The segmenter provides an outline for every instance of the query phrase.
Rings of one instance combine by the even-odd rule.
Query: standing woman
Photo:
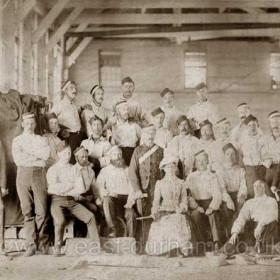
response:
[[[191,239],[191,230],[190,225],[185,216],[188,210],[188,199],[184,181],[176,177],[175,173],[176,171],[176,159],[170,156],[166,156],[161,162],[159,167],[165,171],[165,177],[161,180],[157,181],[155,188],[153,206],[151,212],[151,216],[153,217],[154,221],[151,226],[147,243],[146,244],[146,252],[150,255],[166,255],[166,257],[178,256],[181,257],[186,257],[192,248]]]

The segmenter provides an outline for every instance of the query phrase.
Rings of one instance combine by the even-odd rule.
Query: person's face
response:
[[[58,132],[59,131],[59,127],[58,120],[59,119],[53,118],[49,120],[48,123],[49,131],[54,134]]]
[[[256,181],[258,182],[256,182],[253,184],[254,190],[254,196],[257,197],[261,197],[265,194],[265,190],[263,186],[260,182]]]
[[[98,88],[94,94],[94,97],[93,97],[96,101],[97,103],[102,104],[102,103],[104,99],[104,90],[100,88]]]
[[[118,106],[117,109],[118,117],[125,121],[128,120],[129,115],[129,111],[128,106],[127,104],[122,104]]]
[[[103,125],[101,121],[99,120],[94,120],[91,125],[92,131],[94,134],[101,135],[103,130]]]
[[[256,133],[258,128],[258,124],[257,121],[252,121],[247,124],[247,128],[249,133]]]
[[[270,126],[272,133],[274,137],[279,138],[280,136],[280,117],[275,117],[271,119],[270,120]]]
[[[213,135],[212,126],[209,124],[205,125],[201,128],[201,138],[204,140],[209,140],[212,136]]]
[[[178,127],[180,134],[187,135],[189,132],[189,128],[188,121],[186,120],[182,121],[178,126]]]
[[[235,150],[233,148],[229,148],[225,151],[224,155],[226,163],[228,163],[235,164],[237,161],[237,156]]]
[[[170,176],[174,176],[176,172],[176,167],[174,163],[170,163],[170,164],[165,165],[163,169],[165,171],[165,175]]]
[[[125,93],[127,95],[132,95],[133,92],[135,87],[134,83],[130,82],[125,82],[122,86],[123,93]]]
[[[34,118],[29,118],[31,119],[26,119],[22,121],[22,125],[24,132],[30,134],[34,133],[35,128],[36,126],[36,122]]]
[[[89,164],[88,159],[88,152],[85,150],[83,150],[79,152],[76,156],[76,160],[80,165],[84,167],[88,165]]]
[[[77,89],[75,84],[71,83],[68,87],[67,86],[66,93],[71,100],[75,99],[77,95]]]
[[[244,121],[250,114],[250,110],[248,106],[243,106],[239,108],[238,107],[238,112],[240,120],[244,122]]]
[[[68,164],[71,158],[71,149],[72,148],[68,147],[62,151],[58,153],[59,161],[63,163],[64,164]]]
[[[153,131],[145,132],[142,133],[142,137],[144,144],[148,146],[149,147],[153,145],[154,144],[155,134],[156,136],[156,132],[154,129]]]
[[[172,108],[174,103],[174,94],[170,92],[166,93],[163,97],[163,102],[164,106],[168,108]]]
[[[203,171],[207,170],[208,163],[209,163],[207,154],[202,154],[197,157],[196,158],[196,167],[198,171]]]
[[[208,92],[207,87],[206,89],[205,87],[201,89],[196,91],[198,99],[200,102],[204,102],[207,101],[208,97]]]
[[[115,149],[115,150],[111,152],[110,156],[110,160],[112,161],[116,161],[121,159],[122,157],[122,151],[119,149]]]
[[[224,139],[229,137],[230,135],[230,124],[228,123],[224,123],[219,126],[219,131],[220,137]]]
[[[157,127],[161,127],[163,124],[163,120],[164,122],[165,114],[163,113],[161,113],[153,117],[154,125]]]

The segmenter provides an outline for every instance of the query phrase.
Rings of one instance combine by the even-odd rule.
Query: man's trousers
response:
[[[38,241],[40,246],[45,246],[48,241],[47,221],[48,223],[47,208],[47,190],[46,181],[45,168],[39,167],[18,167],[17,172],[17,180],[16,178],[17,191],[19,198],[24,219],[24,223],[26,232],[26,240],[29,245],[36,242],[36,232],[38,232]]]
[[[105,216],[106,222],[109,228],[116,228],[116,216],[118,215],[125,218],[129,238],[130,237],[135,237],[137,224],[136,219],[136,215],[135,211],[131,208],[124,208],[124,206],[127,202],[127,195],[118,195],[118,197],[116,198],[109,196],[105,196],[103,199],[103,208]]]
[[[94,214],[81,204],[79,202],[75,201],[73,197],[69,196],[64,196],[52,195],[51,204],[51,214],[53,218],[54,222],[55,230],[55,245],[61,244],[63,240],[63,232],[66,221],[66,216],[64,215],[68,212],[69,213],[86,224],[87,224],[89,238],[93,241],[100,243],[100,241],[95,218]]]

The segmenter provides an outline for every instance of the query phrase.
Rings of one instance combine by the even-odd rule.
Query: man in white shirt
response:
[[[216,124],[216,123],[219,119],[219,112],[217,106],[212,103],[208,100],[208,92],[206,84],[202,82],[203,83],[200,83],[195,87],[198,100],[196,104],[192,105],[189,109],[187,116],[191,123],[194,133],[195,136],[200,137],[199,128],[200,130],[199,124],[205,120],[208,119],[212,124]]]
[[[116,216],[119,215],[124,216],[126,222],[128,234],[129,237],[135,237],[136,229],[136,214],[134,210],[126,205],[128,201],[128,195],[132,192],[132,188],[129,177],[129,168],[125,165],[121,150],[118,146],[113,146],[108,153],[110,156],[110,164],[101,170],[96,183],[102,199],[103,207],[104,212],[106,221],[109,228],[109,237],[116,237],[117,233]]]
[[[94,214],[79,202],[78,201],[80,196],[87,191],[80,171],[74,166],[69,163],[71,156],[71,149],[69,145],[63,141],[57,147],[59,160],[57,163],[50,167],[47,173],[48,192],[51,196],[51,214],[54,220],[55,232],[55,249],[54,256],[59,256],[61,253],[61,249],[63,238],[64,225],[66,221],[65,212],[66,210],[75,217],[87,224],[89,239],[99,246],[100,242]]]
[[[208,155],[203,149],[195,154],[195,165],[197,170],[189,175],[186,180],[186,185],[190,192],[191,197],[196,201],[196,204],[191,207],[199,211],[193,211],[191,214],[195,224],[197,225],[198,233],[197,237],[198,241],[207,241],[205,236],[206,230],[205,225],[209,224],[211,230],[212,236],[212,240],[215,246],[215,250],[219,250],[219,243],[220,239],[219,230],[219,217],[218,211],[222,202],[222,195],[220,186],[219,181],[217,175],[206,169],[209,163]]]
[[[90,138],[82,141],[81,146],[88,150],[89,161],[94,164],[93,169],[94,171],[96,176],[98,175],[100,171],[104,166],[108,165],[110,161],[106,154],[111,147],[111,145],[107,139],[103,136],[104,128],[104,124],[102,120],[97,116],[93,116],[89,121],[89,122],[91,126],[91,133]]]
[[[89,122],[92,117],[96,116],[103,121],[103,125],[107,122],[111,115],[110,110],[106,108],[103,106],[104,96],[104,90],[102,86],[98,85],[94,85],[90,92],[90,94],[92,98],[92,103],[89,105],[82,111],[81,116],[83,127],[86,133],[88,138],[90,137],[92,133],[91,129],[91,125]]]
[[[163,105],[161,107],[162,110],[165,114],[165,118],[163,123],[163,127],[167,128],[171,133],[173,137],[174,136],[178,134],[178,129],[176,124],[176,120],[181,116],[181,114],[176,108],[174,104],[174,100],[175,96],[174,92],[168,88],[165,88],[160,94],[162,98]]]
[[[238,216],[233,225],[231,232],[231,237],[227,243],[223,246],[222,251],[225,254],[229,256],[235,253],[236,248],[238,248],[239,242],[237,241],[242,241],[242,233],[246,224],[251,223],[250,227],[245,228],[251,228],[250,234],[256,241],[255,245],[255,249],[256,253],[261,253],[263,250],[262,246],[270,242],[277,240],[278,236],[277,224],[278,220],[278,208],[276,200],[270,197],[265,194],[265,190],[267,187],[266,181],[259,180],[254,183],[254,198],[247,200],[243,206]]]
[[[132,155],[135,148],[140,144],[141,136],[141,130],[140,126],[136,123],[129,120],[129,107],[126,101],[120,101],[115,104],[115,109],[117,116],[117,122],[112,125],[112,144],[120,147],[122,151],[124,160],[126,165],[129,166]]]
[[[43,136],[47,138],[48,144],[50,148],[50,154],[49,158],[46,163],[46,168],[48,168],[52,165],[58,161],[57,150],[56,152],[56,147],[61,141],[61,139],[57,136],[59,131],[59,126],[57,116],[54,114],[56,113],[50,113],[45,115],[46,123],[47,127],[47,131]]]
[[[12,143],[12,153],[15,163],[17,166],[17,180],[16,178],[17,191],[20,201],[22,211],[24,218],[24,222],[26,233],[27,249],[25,255],[29,257],[36,253],[36,228],[38,232],[38,239],[39,247],[43,252],[47,251],[48,242],[47,223],[47,189],[45,177],[45,166],[50,154],[50,150],[46,138],[34,134],[36,123],[34,114],[30,113],[27,113],[22,115],[22,121],[23,133],[15,138]]]
[[[170,131],[165,127],[163,127],[163,123],[165,118],[165,114],[163,110],[161,108],[157,108],[151,112],[151,114],[154,126],[156,130],[156,134],[154,142],[155,144],[164,149],[166,149],[172,138],[172,135]]]
[[[186,116],[183,115],[176,120],[176,122],[179,131],[179,135],[173,137],[167,149],[168,152],[177,158],[178,162],[179,175],[178,177],[185,180],[188,175],[193,172],[194,166],[194,162],[195,160],[194,155],[199,149],[199,140],[197,137],[190,135],[190,125],[189,121]]]
[[[257,180],[261,180],[265,179],[267,160],[266,158],[267,154],[265,144],[265,139],[263,135],[259,133],[258,128],[258,121],[256,117],[249,115],[245,120],[245,125],[246,123],[247,130],[246,134],[244,133],[240,141],[240,147],[243,157],[243,161],[245,168],[245,172],[248,194],[248,198],[252,198],[254,195],[253,185]],[[267,190],[268,193],[270,190]]]
[[[238,157],[236,149],[232,143],[228,143],[223,146],[222,150],[224,157],[224,163],[223,168],[219,169],[217,173],[222,190],[223,200],[224,202],[221,207],[221,216],[223,220],[224,225],[227,232],[226,232],[228,239],[234,221],[237,217],[239,213],[241,208],[245,201],[247,197],[247,189],[245,175],[245,170],[238,163]],[[232,202],[234,207],[231,207],[231,203]]]
[[[62,91],[65,93],[63,99],[55,103],[51,111],[56,114],[61,130],[60,134],[61,138],[69,143],[71,148],[72,152],[78,147],[79,147],[82,140],[81,129],[81,123],[78,109],[75,104],[74,101],[77,95],[77,89],[76,84],[72,81],[68,81],[62,86]],[[73,153],[70,161],[71,165],[75,163],[75,159]]]

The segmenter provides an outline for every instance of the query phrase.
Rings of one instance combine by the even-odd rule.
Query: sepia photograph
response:
[[[280,280],[280,0],[0,0],[0,280],[155,280],[161,279],[226,280]]]

